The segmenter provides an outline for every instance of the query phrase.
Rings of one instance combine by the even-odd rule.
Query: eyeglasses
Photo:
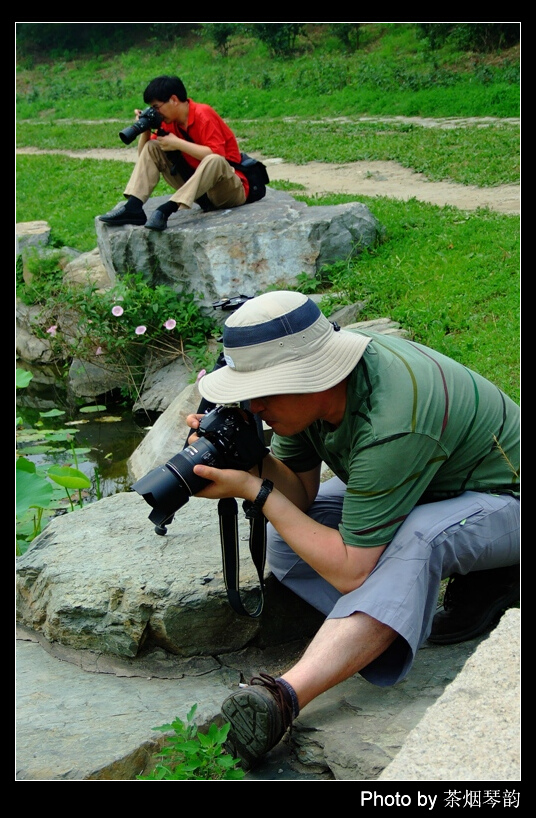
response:
[[[162,106],[168,102],[170,100],[167,100],[159,104],[153,105],[151,106],[153,110],[157,111],[158,112]]]

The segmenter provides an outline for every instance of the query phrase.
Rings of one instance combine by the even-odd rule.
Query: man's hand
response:
[[[260,488],[262,481],[248,472],[232,469],[220,469],[198,464],[192,469],[196,475],[210,481],[209,485],[202,489],[196,496],[210,499],[235,498],[254,500]]]
[[[195,434],[195,430],[198,429],[201,421],[205,415],[201,413],[202,414],[191,414],[187,416],[186,421],[187,425],[194,431],[188,435],[188,445],[190,445],[199,439],[199,435]]]
[[[174,134],[169,133],[164,136],[157,136],[157,141],[161,147],[163,151],[181,150],[183,146],[184,140],[182,140]]]

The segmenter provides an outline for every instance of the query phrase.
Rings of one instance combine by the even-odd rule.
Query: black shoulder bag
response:
[[[231,165],[237,170],[241,171],[248,179],[249,191],[246,203],[251,203],[262,199],[266,194],[266,185],[269,184],[269,178],[266,167],[262,162],[251,157],[245,153],[241,153],[241,163],[235,163],[228,160]]]

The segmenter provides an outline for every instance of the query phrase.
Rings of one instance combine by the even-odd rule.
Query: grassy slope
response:
[[[166,48],[167,66],[162,66],[161,50],[152,44],[120,54],[23,65],[18,70],[17,144],[60,148],[119,147],[118,130],[131,121],[147,80],[163,71],[181,72],[193,97],[213,104],[232,124],[245,150],[257,150],[295,162],[393,159],[434,179],[451,179],[465,184],[492,185],[519,180],[519,127],[505,122],[490,127],[437,131],[416,126],[361,123],[358,118],[366,115],[515,117],[519,115],[519,84],[514,81],[517,50],[488,56],[460,54],[447,49],[430,54],[416,38],[409,25],[374,24],[364,29],[360,50],[344,55],[322,27],[312,27],[300,55],[292,61],[270,59],[261,46],[239,39],[225,59],[199,40]],[[386,242],[372,253],[331,272],[337,286],[352,298],[367,298],[366,318],[384,314],[401,321],[418,340],[436,346],[490,377],[516,399],[519,394],[519,218],[480,211],[470,214],[415,202],[404,203],[360,197],[386,228]],[[48,219],[55,242],[87,251],[95,246],[93,217],[119,200],[129,170],[123,163],[72,159],[56,156],[20,156],[17,160],[17,220]],[[351,197],[331,197],[308,204],[346,202]],[[59,120],[84,117],[85,122],[65,123]],[[299,119],[291,123],[282,118],[290,114]],[[155,194],[167,192],[160,184]],[[117,120],[100,124],[101,118]]]

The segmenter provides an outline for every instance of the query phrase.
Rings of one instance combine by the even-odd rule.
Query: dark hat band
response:
[[[305,303],[293,310],[278,317],[259,324],[246,326],[232,326],[224,325],[223,336],[223,344],[226,349],[242,348],[275,340],[302,332],[314,324],[321,314],[319,307],[309,298]]]

